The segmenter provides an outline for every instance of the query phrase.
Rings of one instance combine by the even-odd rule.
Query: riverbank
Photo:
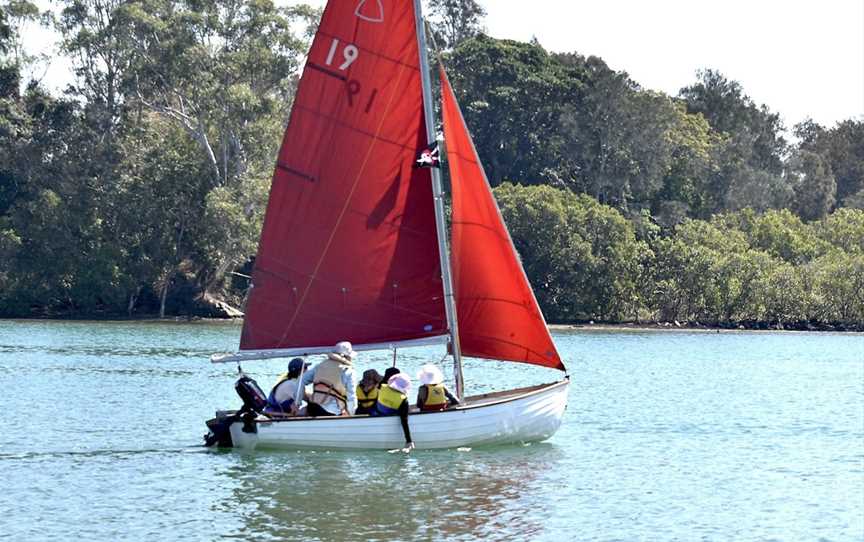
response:
[[[783,324],[764,322],[722,323],[709,325],[698,322],[599,322],[590,321],[571,323],[552,323],[547,326],[554,331],[572,331],[577,330],[600,331],[678,331],[715,333],[723,331],[773,331],[822,332],[845,332],[860,333],[864,332],[864,323],[841,324],[815,324],[808,322],[800,322]],[[169,316],[162,318],[155,314],[128,316],[101,316],[97,315],[80,317],[64,316],[35,316],[26,318],[0,316],[0,320],[15,321],[35,321],[116,322],[165,323],[190,322],[235,324],[239,326],[242,322],[242,312],[241,316],[229,317],[195,316]]]
[[[548,324],[549,328],[554,331],[582,330],[611,331],[678,331],[715,333],[723,331],[773,331],[824,332],[864,332],[864,323],[842,324],[815,324],[807,322],[800,322],[783,324],[763,322],[724,323],[708,325],[697,322],[674,322],[661,322],[635,323],[631,322],[615,323],[596,323],[592,322],[568,324]]]

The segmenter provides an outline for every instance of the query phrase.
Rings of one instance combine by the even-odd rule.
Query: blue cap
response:
[[[304,360],[301,358],[294,358],[289,362],[288,369],[289,372],[299,372],[304,366],[308,368],[310,364],[308,363],[304,363]]]

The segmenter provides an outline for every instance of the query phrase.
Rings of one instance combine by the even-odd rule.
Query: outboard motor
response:
[[[237,421],[243,421],[243,431],[247,433],[257,433],[257,428],[255,421],[257,415],[262,412],[267,405],[267,396],[254,379],[241,372],[240,376],[235,383],[235,390],[244,403],[241,409],[235,412],[223,413],[206,423],[210,431],[205,437],[205,446],[217,445],[221,447],[233,447],[230,431],[230,426]]]
[[[267,405],[267,396],[260,387],[255,380],[242,373],[240,377],[235,383],[235,389],[237,393],[243,401],[243,406],[240,412],[252,412],[256,414],[261,413]]]

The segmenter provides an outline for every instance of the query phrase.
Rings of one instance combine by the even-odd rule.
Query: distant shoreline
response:
[[[555,331],[625,331],[696,332],[710,333],[731,332],[821,332],[844,333],[864,333],[864,325],[813,325],[789,324],[782,326],[772,323],[761,322],[744,324],[711,325],[674,322],[652,322],[648,323],[588,323],[566,324],[548,324],[549,329]]]
[[[791,323],[780,325],[776,323],[760,322],[730,323],[715,325],[685,322],[649,322],[639,323],[629,322],[615,323],[605,322],[597,323],[591,321],[574,323],[548,323],[548,328],[553,331],[635,331],[696,332],[713,333],[738,331],[809,332],[864,333],[864,324],[834,325],[825,324]],[[219,323],[240,325],[243,318],[222,318],[190,316],[175,316],[160,318],[154,315],[143,315],[139,317],[6,317],[0,316],[0,320],[17,321],[50,321],[83,323],[90,322],[133,322],[149,324],[172,323]]]

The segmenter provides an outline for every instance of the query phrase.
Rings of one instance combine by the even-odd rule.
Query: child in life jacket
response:
[[[414,448],[413,440],[410,433],[410,429],[408,423],[408,416],[409,406],[408,395],[411,385],[410,377],[402,373],[397,373],[390,377],[386,384],[382,384],[379,390],[378,397],[375,407],[370,414],[373,416],[399,416],[405,439],[406,445],[403,451],[408,452]]]
[[[450,406],[459,404],[458,399],[449,392],[443,383],[443,375],[439,368],[432,364],[427,364],[422,367],[418,374],[418,380],[423,384],[419,387],[416,401],[418,408],[422,411],[437,411],[444,410]]]
[[[382,376],[374,369],[370,369],[363,372],[363,377],[357,387],[356,392],[358,404],[355,414],[370,414],[377,402],[380,385],[382,381]]]

